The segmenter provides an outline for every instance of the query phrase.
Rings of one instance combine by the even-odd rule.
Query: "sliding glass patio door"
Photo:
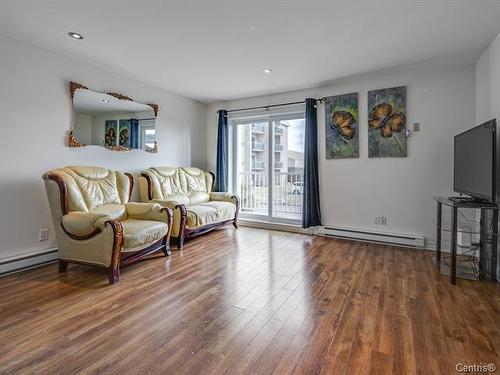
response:
[[[304,113],[291,114],[239,119],[232,121],[232,169],[231,177],[233,189],[240,197],[241,217],[268,221],[300,224],[302,212],[304,141]]]

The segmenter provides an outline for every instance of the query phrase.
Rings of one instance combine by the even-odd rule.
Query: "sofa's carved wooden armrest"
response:
[[[63,178],[59,175],[55,173],[48,173],[43,175],[43,179],[45,180],[49,180],[53,181],[57,184],[59,189],[60,197],[61,210],[63,215],[67,214],[69,212],[68,197],[67,187],[65,182]]]
[[[233,195],[232,198],[235,202],[236,208],[236,215],[237,217],[240,207],[240,201],[239,196],[235,195]]]
[[[233,224],[235,228],[238,228],[238,218],[240,207],[240,200],[238,196],[237,195],[233,195],[232,198],[234,199],[236,207],[235,215]]]
[[[118,282],[120,277],[120,272],[119,268],[121,251],[123,243],[123,227],[120,221],[116,219],[112,219],[105,222],[105,226],[111,226],[113,230],[113,246],[112,251],[111,262],[109,270],[109,279],[110,283],[114,284]]]
[[[69,237],[75,240],[85,240],[93,237],[102,232],[103,229],[107,220],[111,219],[107,214],[99,214],[82,211],[72,211],[64,215],[60,224],[65,234]]]
[[[168,207],[164,207],[159,211],[163,213],[164,211],[167,215],[168,227],[168,231],[165,240],[165,246],[169,246],[169,243],[173,226],[174,215],[172,209]]]
[[[149,200],[152,200],[152,180],[150,175],[146,172],[142,172],[140,175],[146,180],[147,186],[147,195]]]
[[[186,205],[182,204],[176,204],[174,209],[179,209],[181,216],[178,237],[182,239],[184,238],[184,234],[187,221],[187,210]],[[182,248],[182,243],[181,246]]]
[[[97,228],[93,231],[85,235],[76,235],[71,233],[66,230],[62,222],[61,221],[61,226],[65,234],[69,237],[74,240],[86,240],[92,238],[102,232],[103,231],[99,228]]]
[[[210,193],[210,199],[213,201],[225,201],[234,203],[236,205],[236,209],[235,220],[237,220],[237,218],[240,206],[240,201],[238,196],[230,193],[222,192],[212,192],[214,193]]]
[[[181,215],[185,216],[186,214],[187,216],[187,210],[186,205],[182,204],[176,204],[174,207],[174,209],[179,209],[181,211]]]

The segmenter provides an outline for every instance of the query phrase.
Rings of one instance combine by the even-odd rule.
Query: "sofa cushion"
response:
[[[154,168],[150,168],[146,173],[150,176],[152,183],[152,195],[153,199],[163,199],[168,198],[171,196],[186,196],[185,192],[181,185],[179,178],[178,169],[169,167],[158,167]]]
[[[208,193],[204,192],[197,192],[192,194],[191,194],[189,198],[189,204],[192,205],[196,205],[208,202],[210,201],[210,196]]]
[[[129,219],[122,221],[123,231],[123,243],[122,252],[126,252],[139,250],[163,238],[167,234],[168,226],[166,223],[155,221]]]
[[[211,174],[197,168],[189,167],[178,168],[170,167],[152,167],[142,173],[149,175],[151,182],[151,198],[154,200],[175,200],[183,204],[191,203],[192,204],[208,201],[205,194],[209,194],[212,188],[213,178]],[[187,200],[187,203],[183,203],[182,200]]]
[[[72,211],[62,217],[62,225],[64,230],[73,235],[78,236],[84,236],[90,234],[99,228],[103,229],[106,221],[113,219],[121,220],[126,218],[125,206],[116,204],[114,205],[106,205],[92,209],[90,212],[84,211]]]
[[[188,167],[184,167],[179,169],[179,173],[180,179],[183,189],[188,196],[200,192],[209,193],[211,189],[208,185],[207,177],[207,173],[197,168]]]
[[[211,201],[196,205],[188,206],[187,209],[187,227],[194,228],[206,225],[234,219],[236,211],[236,207],[232,202],[215,201]]]
[[[175,202],[175,205],[179,204],[188,205],[190,202],[189,198],[187,196],[178,194],[174,194],[176,195],[171,195],[167,198],[169,199],[162,200],[164,199],[153,199],[152,201],[157,203],[162,204],[165,202]]]
[[[125,205],[117,204],[108,204],[92,208],[89,212],[100,215],[106,215],[111,219],[115,219],[122,220],[126,218],[126,207]]]
[[[131,187],[130,181],[128,176],[122,172],[109,170],[104,168],[98,167],[69,166],[48,172],[44,175],[45,180],[49,174],[54,174],[60,177],[66,183],[68,206],[69,211],[89,211],[96,207],[109,204],[126,204],[129,199],[129,195]]]

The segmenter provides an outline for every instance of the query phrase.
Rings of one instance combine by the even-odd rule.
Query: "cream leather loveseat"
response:
[[[131,263],[145,256],[161,250],[166,255],[170,254],[169,240],[172,226],[173,214],[171,210],[154,203],[129,203],[133,185],[133,179],[131,175],[98,167],[67,167],[46,172],[43,176],[54,223],[59,253],[59,272],[65,272],[69,262],[108,268],[110,284],[118,282],[120,275],[119,266]]]
[[[172,209],[174,213],[174,221],[172,231],[172,236],[177,238],[177,247],[182,250],[185,237],[201,234],[222,225],[233,224],[236,229],[239,206],[239,201],[237,196],[227,193],[212,192],[214,183],[214,174],[196,168],[188,167],[152,167],[140,173],[139,181],[140,193],[142,202],[153,202]]]

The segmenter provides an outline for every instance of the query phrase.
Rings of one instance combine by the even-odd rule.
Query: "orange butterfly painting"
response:
[[[357,93],[347,94],[329,97],[325,99],[326,149],[326,159],[341,158],[354,158],[359,156],[358,127],[358,97]]]
[[[369,91],[368,96],[369,157],[406,157],[407,153],[406,131],[406,86]]]

